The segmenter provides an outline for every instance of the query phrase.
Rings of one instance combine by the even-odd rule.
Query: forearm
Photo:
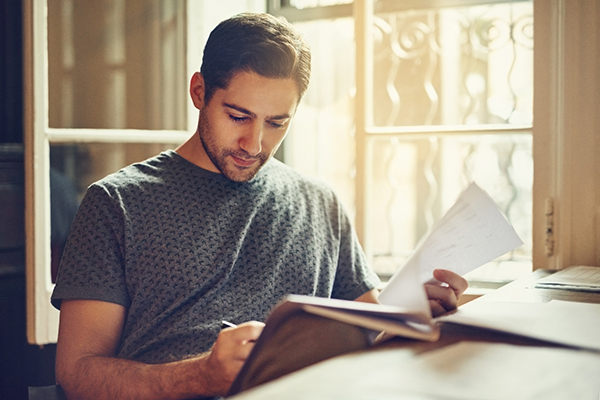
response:
[[[71,300],[62,303],[61,316],[56,356],[56,372],[57,382],[63,387],[69,400],[90,399],[98,400],[111,399],[181,399],[225,395],[252,349],[256,340],[265,324],[254,321],[244,323],[235,328],[228,328],[221,330],[210,352],[189,359],[163,364],[148,364],[116,358],[117,351],[125,319],[126,309],[122,306],[101,301]]]
[[[209,366],[208,354],[194,358],[165,364],[145,364],[133,361],[108,357],[96,356],[86,356],[81,358],[68,369],[62,369],[57,365],[57,381],[62,386],[70,400],[87,399],[149,399],[183,399],[203,396],[224,395],[227,383],[219,382],[219,377]]]

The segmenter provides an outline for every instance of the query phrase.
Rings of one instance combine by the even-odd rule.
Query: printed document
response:
[[[432,229],[417,246],[414,252],[390,280],[378,298],[384,304],[406,307],[413,309],[429,309],[426,295],[421,285],[431,279],[433,270],[439,268],[451,270],[462,275],[524,244],[494,201],[475,183],[471,183],[444,216]]]

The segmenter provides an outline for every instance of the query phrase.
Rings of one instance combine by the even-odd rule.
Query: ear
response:
[[[190,84],[190,95],[193,103],[196,108],[200,110],[204,104],[204,92],[205,94],[204,80],[202,74],[199,72],[195,72],[191,79]]]

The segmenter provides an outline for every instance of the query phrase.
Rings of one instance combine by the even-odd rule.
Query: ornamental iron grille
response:
[[[526,244],[498,261],[531,263],[531,244],[533,164],[531,135],[533,104],[533,2],[473,1],[378,1],[372,2],[370,35],[355,31],[357,17],[347,2],[294,2],[304,8],[283,5],[279,10],[302,31],[313,51],[313,72],[310,86],[301,104],[285,145],[285,162],[306,173],[322,177],[332,184],[351,213],[364,217],[363,244],[375,270],[384,277],[393,273],[410,254],[421,238],[453,203],[470,181],[476,181],[495,200]],[[364,78],[357,75],[357,48],[367,48],[365,59],[370,66]],[[355,117],[362,106],[366,111],[366,127],[363,133],[356,129]],[[368,96],[356,96],[362,81]],[[366,198],[364,202],[356,201],[359,196]]]

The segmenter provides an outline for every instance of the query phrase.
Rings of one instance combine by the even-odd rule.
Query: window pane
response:
[[[414,249],[420,239],[443,215],[452,205],[462,190],[472,181],[478,183],[495,201],[514,227],[525,244],[502,258],[513,260],[529,260],[531,256],[531,237],[533,166],[531,156],[531,135],[490,135],[456,136],[442,135],[421,139],[374,139],[371,144],[372,175],[370,179],[369,223],[373,253],[373,268],[381,275],[390,275],[401,265]]]
[[[374,269],[384,277],[396,271],[434,222],[439,220],[471,180],[477,182],[499,205],[526,244],[504,257],[503,270],[510,264],[531,265],[532,188],[533,163],[530,132],[519,130],[520,134],[508,134],[511,125],[531,124],[533,82],[532,77],[532,2],[517,3],[447,9],[382,12],[375,15],[374,35],[373,72],[373,104],[366,104],[374,114],[375,126],[387,128],[367,133],[367,148],[356,148],[354,122],[356,93],[354,25],[352,19],[320,19],[295,23],[310,44],[313,55],[313,71],[309,88],[298,110],[285,144],[285,160],[300,171],[323,178],[332,184],[351,213],[366,214],[364,244]],[[356,188],[356,154],[366,154],[366,187]],[[425,43],[426,47],[402,59],[398,56],[401,36],[403,45]],[[458,129],[475,123],[480,134],[459,135],[447,129],[445,125],[455,125]],[[368,210],[356,209],[356,194],[369,193]],[[432,134],[393,128],[430,125]],[[493,124],[505,124],[507,129],[501,134],[485,130]],[[386,1],[387,11],[398,3]],[[429,32],[427,37],[420,36],[419,31]]]
[[[53,128],[117,128],[186,130],[186,107],[187,79],[186,75],[185,0],[98,0],[92,1],[58,0],[48,2],[48,63],[49,85],[49,126]]]
[[[66,144],[52,143],[50,147],[51,228],[51,251],[52,281],[55,281],[56,273],[62,252],[71,224],[83,195],[90,184],[134,162],[142,161],[159,153],[164,150],[177,148],[178,144],[172,143],[153,144],[109,143],[94,143]]]
[[[487,124],[532,124],[533,91],[533,2],[510,3],[456,8],[442,8],[382,13],[375,14],[373,68],[373,122],[375,126],[462,125]]]
[[[341,18],[332,20],[319,20],[294,24],[311,47],[313,61],[310,85],[299,106],[284,144],[285,161],[301,172],[323,178],[332,184],[347,208],[352,211],[354,207],[355,197],[355,183],[354,179],[355,161],[354,119],[355,65],[354,22],[352,18]]]

